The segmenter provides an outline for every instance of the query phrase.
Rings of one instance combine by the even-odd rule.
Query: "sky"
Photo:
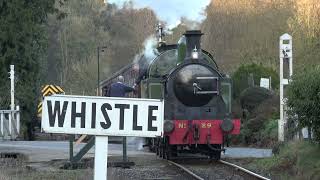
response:
[[[135,9],[145,8],[149,8],[153,10],[157,16],[159,20],[167,22],[167,29],[171,29],[175,27],[180,24],[180,19],[183,17],[191,21],[200,23],[206,18],[205,11],[206,6],[209,5],[211,0],[132,0]],[[130,0],[111,0],[107,0],[108,3],[113,3],[117,5],[121,8],[125,2],[129,2]]]

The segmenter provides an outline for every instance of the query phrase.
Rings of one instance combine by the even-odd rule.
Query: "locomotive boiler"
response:
[[[139,79],[135,82],[140,85],[138,96],[142,98],[163,99],[165,103],[164,126],[164,133],[163,137],[148,139],[148,144],[151,150],[155,151],[160,157],[168,159],[178,156],[184,153],[199,153],[204,154],[214,159],[220,159],[222,150],[224,152],[224,143],[227,136],[231,134],[240,134],[240,120],[232,116],[231,102],[232,98],[232,83],[229,76],[220,71],[212,55],[201,48],[201,36],[203,35],[200,30],[194,30],[192,31],[186,31],[177,44],[170,45],[160,42],[155,52],[155,56],[151,58],[142,55],[137,64],[133,64],[123,70],[116,73],[114,77],[120,75],[129,76],[125,79],[132,81],[127,83],[133,83],[133,79]],[[112,81],[111,80],[103,82],[106,88]],[[134,73],[137,66],[139,67],[139,73]]]

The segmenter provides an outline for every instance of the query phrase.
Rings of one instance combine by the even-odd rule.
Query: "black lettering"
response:
[[[92,111],[91,124],[91,128],[95,128],[96,126],[96,103],[92,103]]]
[[[138,126],[137,123],[137,114],[138,106],[137,105],[133,105],[133,130],[140,130],[141,131],[142,130],[142,126]]]
[[[58,113],[58,127],[63,127],[64,122],[65,118],[66,111],[68,103],[68,101],[64,101],[63,104],[62,112],[60,114],[60,103],[59,101],[55,101],[54,108],[54,112],[52,112],[52,103],[51,101],[47,101],[48,112],[49,122],[50,127],[54,127],[55,123],[55,120]]]
[[[149,106],[148,109],[148,131],[157,131],[157,127],[153,127],[152,125],[152,121],[156,120],[156,116],[151,115],[153,114],[153,110],[158,110],[158,107],[156,106]]]
[[[119,108],[120,110],[120,116],[119,125],[119,129],[122,130],[124,129],[124,111],[125,109],[129,109],[131,107],[127,104],[115,104],[115,108]]]
[[[72,102],[71,123],[71,127],[74,128],[75,128],[75,121],[77,117],[80,117],[81,119],[81,128],[85,128],[85,117],[86,103],[84,102],[81,103],[81,112],[79,113],[76,112],[76,102]]]
[[[101,111],[103,115],[106,122],[100,122],[101,127],[105,129],[106,129],[110,128],[111,124],[111,122],[106,110],[106,109],[111,110],[112,110],[112,108],[110,104],[106,103],[104,103],[101,107]]]

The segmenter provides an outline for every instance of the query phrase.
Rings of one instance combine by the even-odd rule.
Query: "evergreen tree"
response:
[[[312,129],[314,137],[316,141],[320,142],[320,108],[319,110],[320,104],[320,66],[310,67],[306,68],[302,71],[299,72],[293,76],[287,89],[287,103],[289,111],[289,115],[291,115],[291,119],[297,119],[299,128],[308,127]]]
[[[33,124],[36,120],[36,110],[39,90],[40,72],[46,59],[47,39],[46,27],[45,24],[47,20],[47,14],[55,11],[54,6],[55,0],[0,0],[0,85],[0,100],[4,102],[8,95],[10,86],[10,82],[8,73],[10,64],[15,65],[16,84],[16,104],[20,105],[21,113],[21,120],[24,136],[31,140],[32,137]],[[8,108],[8,104],[4,104],[0,109]]]

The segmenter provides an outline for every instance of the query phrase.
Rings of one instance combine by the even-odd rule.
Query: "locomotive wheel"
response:
[[[171,150],[167,147],[165,150],[165,155],[164,159],[170,160],[171,158],[172,160],[172,154]]]
[[[155,139],[153,138],[151,138],[149,142],[150,143],[149,148],[150,153],[151,152],[155,152],[156,151],[155,144]]]
[[[164,150],[163,159],[168,159],[168,153],[165,147],[164,146],[163,152]]]
[[[168,140],[167,142],[167,137],[166,137],[162,139],[161,144],[162,157],[163,159],[167,159],[167,154],[168,156],[167,152],[167,148],[168,148],[167,144]]]
[[[167,154],[168,156],[167,151],[167,137],[163,138],[162,144],[163,158],[163,159],[167,159]]]
[[[160,156],[160,151],[159,147],[160,149],[160,144],[159,139],[156,139],[156,147],[155,145],[156,155],[159,156]]]
[[[163,146],[162,139],[159,139],[158,143],[159,157],[162,158],[163,158],[163,152],[164,154],[163,150]]]
[[[169,160],[173,158],[171,157],[176,157],[177,155],[177,147],[174,145],[170,145],[169,142],[169,138],[166,138],[164,144],[164,150],[165,154],[164,152],[165,157],[164,158]]]
[[[159,155],[160,156],[158,157],[163,158],[163,154],[164,154],[162,145],[159,146],[159,152],[160,150]]]
[[[168,145],[166,151],[166,159],[170,160],[171,159],[174,157],[177,157],[178,155],[177,150],[177,146],[173,145],[169,146],[171,145]]]
[[[214,152],[210,154],[210,159],[215,160],[220,160],[221,158],[221,152],[217,151],[218,152]]]
[[[171,156],[173,157],[177,157],[178,155],[177,148],[176,144],[175,146],[172,146],[171,149]]]
[[[220,160],[221,158],[221,151],[214,151],[212,152],[211,152],[209,156],[210,156],[210,159],[216,160]],[[213,145],[215,148],[220,149],[221,147],[221,145]]]

